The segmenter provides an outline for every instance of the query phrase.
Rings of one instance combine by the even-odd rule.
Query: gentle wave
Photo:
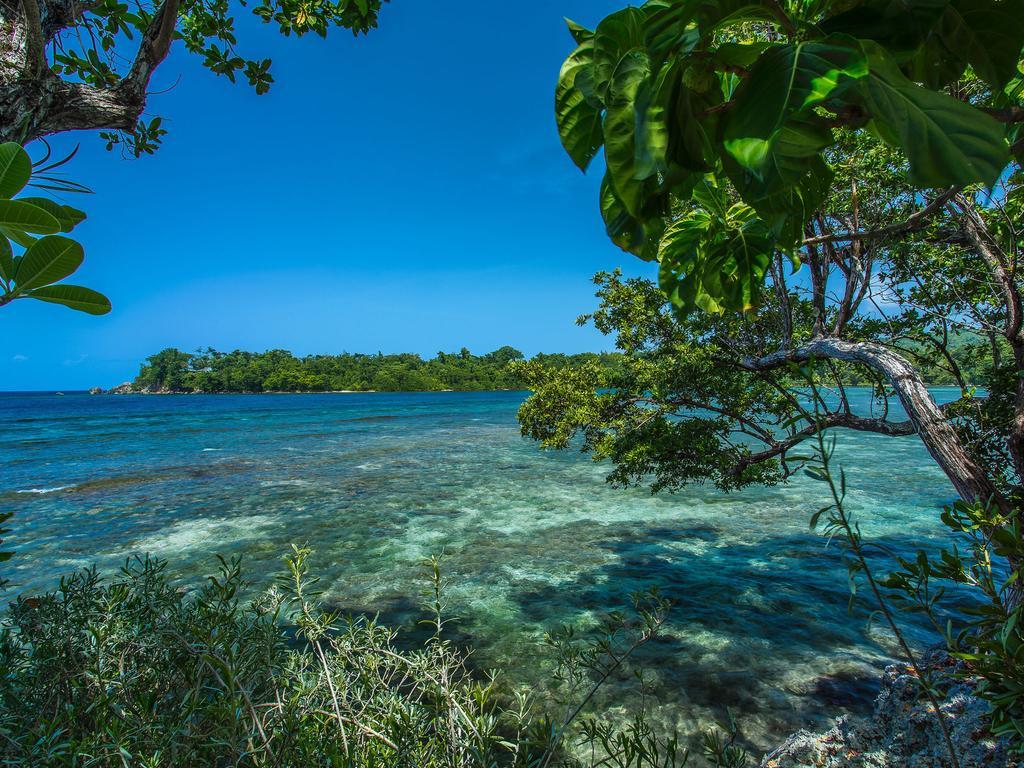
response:
[[[53,493],[74,488],[76,486],[70,485],[58,486],[50,488],[32,488],[16,490],[15,492],[19,494],[46,494]]]

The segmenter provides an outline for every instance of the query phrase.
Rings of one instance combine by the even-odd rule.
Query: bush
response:
[[[689,757],[673,737],[658,738],[640,713],[622,727],[582,714],[596,687],[661,627],[666,604],[655,597],[639,599],[634,620],[611,614],[597,637],[581,639],[568,630],[551,639],[565,699],[557,703],[567,714],[558,720],[548,714],[547,703],[511,686],[494,673],[482,678],[471,674],[464,653],[444,638],[444,601],[438,561],[430,562],[432,637],[411,651],[399,649],[395,631],[365,617],[345,617],[322,609],[307,570],[308,549],[296,549],[287,560],[287,572],[274,587],[246,604],[239,598],[244,586],[239,560],[220,560],[219,573],[193,592],[171,585],[164,562],[147,558],[130,561],[109,584],[93,569],[66,577],[52,594],[14,601],[0,625],[0,763],[6,766],[201,766],[486,767],[683,766]],[[706,755],[713,764],[739,766],[747,759],[726,737],[707,738]]]

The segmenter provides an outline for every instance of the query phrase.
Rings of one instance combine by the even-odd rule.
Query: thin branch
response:
[[[873,240],[908,233],[923,228],[931,217],[938,213],[949,200],[960,191],[960,187],[951,187],[932,200],[928,205],[914,213],[902,222],[873,230],[857,231],[824,235],[808,238],[803,241],[803,245],[808,246],[823,243]]]

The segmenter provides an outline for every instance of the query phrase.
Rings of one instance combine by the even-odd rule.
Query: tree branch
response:
[[[118,88],[144,100],[145,91],[154,71],[166,57],[170,49],[176,26],[180,0],[165,0],[159,11],[153,18],[144,35],[137,55],[127,76]]]
[[[1000,122],[1007,123],[1011,123],[1024,122],[1024,107],[1018,106],[1010,106],[1002,108],[981,108],[981,110]]]
[[[37,0],[22,0],[21,4],[25,15],[27,28],[26,39],[26,46],[25,71],[32,78],[38,77],[46,70],[48,65],[45,54],[45,41],[42,29],[40,11]]]
[[[822,430],[830,428],[842,428],[896,437],[913,435],[917,432],[911,420],[899,422],[890,422],[884,419],[859,417],[847,412],[828,413],[828,415],[793,433],[784,440],[778,441],[765,450],[755,452],[741,458],[731,470],[732,474],[737,477],[750,466],[775,458],[785,461],[785,454]]]
[[[853,342],[835,338],[819,337],[796,349],[779,351],[760,358],[748,357],[738,362],[741,369],[758,373],[818,360],[841,360],[863,364],[883,376],[895,391],[914,429],[935,461],[943,470],[963,499],[970,501],[994,501],[1002,507],[1007,504],[992,481],[970,455],[957,432],[936,403],[916,369],[902,356],[880,344],[869,342]]]
[[[940,194],[926,206],[913,214],[902,222],[873,230],[857,231],[824,235],[808,238],[803,241],[803,245],[807,246],[825,243],[873,240],[908,233],[923,228],[931,217],[940,211],[947,202],[960,191],[960,187],[951,187]]]

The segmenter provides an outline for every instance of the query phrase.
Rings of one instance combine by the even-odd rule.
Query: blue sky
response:
[[[86,248],[86,263],[72,281],[104,291],[115,309],[103,319],[81,315],[57,306],[21,300],[3,309],[0,348],[0,390],[83,388],[116,384],[133,376],[142,358],[164,347],[286,348],[298,353],[410,351],[428,355],[465,346],[479,353],[510,343],[526,352],[600,350],[610,343],[593,330],[575,327],[574,317],[594,306],[590,275],[620,265],[633,274],[652,274],[651,268],[617,249],[605,238],[597,209],[598,168],[585,178],[559,147],[552,114],[553,85],[559,65],[573,45],[561,19],[565,15],[592,26],[622,1],[540,0],[530,3],[484,3],[461,0],[394,0],[385,8],[379,30],[358,40],[342,30],[324,41],[312,36],[288,40],[240,15],[240,49],[254,57],[273,57],[275,85],[265,97],[206,72],[177,45],[154,82],[148,113],[163,116],[170,132],[157,155],[132,161],[106,151],[96,134],[66,135],[54,142],[57,151],[82,144],[68,173],[94,189],[95,195],[65,200],[86,209],[90,218],[75,231]]]

